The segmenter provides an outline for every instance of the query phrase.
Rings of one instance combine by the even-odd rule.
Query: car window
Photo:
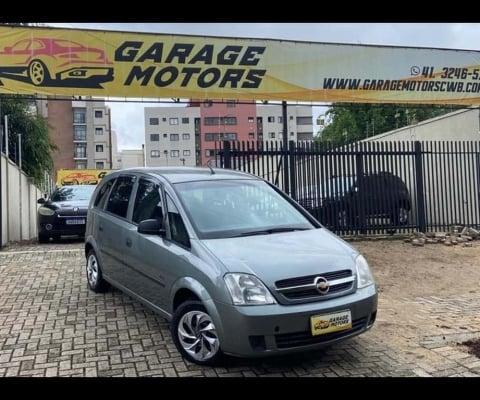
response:
[[[159,190],[159,186],[157,183],[141,178],[140,180],[135,198],[132,219],[133,222],[138,223],[141,221],[148,219],[157,219],[161,221],[163,219],[162,204]]]
[[[106,210],[115,214],[126,219],[129,201],[132,190],[134,181],[134,177],[130,176],[120,176],[116,181],[113,187],[110,195],[108,199]]]
[[[171,240],[181,245],[186,247],[190,247],[190,242],[187,230],[179,212],[173,201],[169,195],[166,195],[167,201],[167,205],[168,217],[170,229]]]
[[[106,184],[101,185],[100,189],[96,197],[94,202],[94,206],[103,209],[105,205],[107,199],[111,188],[116,180],[112,179],[107,182],[104,183]]]

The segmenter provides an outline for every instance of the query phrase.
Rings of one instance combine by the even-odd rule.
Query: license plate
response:
[[[67,219],[66,222],[67,225],[72,225],[85,224],[85,219],[83,218],[81,219]]]
[[[313,336],[344,330],[352,328],[352,324],[351,311],[348,310],[327,314],[313,316],[310,318],[311,332]]]

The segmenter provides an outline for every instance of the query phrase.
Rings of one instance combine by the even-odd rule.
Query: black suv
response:
[[[301,205],[308,210],[325,225],[337,229],[358,229],[374,225],[379,226],[383,225],[388,227],[406,225],[411,207],[411,201],[409,191],[404,182],[397,176],[388,172],[363,175],[359,179],[355,176],[343,176],[331,178],[320,185],[301,188],[298,193],[298,200]]]

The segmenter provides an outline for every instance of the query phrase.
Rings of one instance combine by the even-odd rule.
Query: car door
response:
[[[190,266],[190,238],[182,218],[171,196],[163,192],[161,184],[145,179],[140,179],[132,215],[133,222],[138,223],[144,218],[148,219],[153,218],[161,220],[165,231],[164,235],[157,235],[141,234],[137,232],[132,232],[132,246],[125,251],[124,257],[129,266],[138,275],[129,283],[134,286],[133,290],[140,295],[143,299],[161,309],[170,312],[170,291],[173,284]],[[155,201],[147,202],[148,196],[144,193],[153,191],[158,194],[156,207],[152,208],[150,214],[148,210]]]
[[[152,178],[140,177],[138,183],[134,197],[131,221],[133,228],[126,233],[126,245],[122,253],[125,265],[129,272],[130,277],[126,287],[143,299],[156,306],[164,309],[166,296],[165,289],[164,276],[162,272],[163,256],[157,249],[164,246],[165,238],[159,235],[146,235],[138,232],[138,225],[142,220],[155,219],[165,226],[165,210],[160,183]]]
[[[106,201],[104,211],[96,224],[98,247],[100,249],[103,269],[106,276],[125,286],[131,278],[130,271],[126,267],[123,255],[129,242],[129,237],[128,232],[136,228],[127,217],[130,204],[130,198],[136,178],[134,175],[126,174],[118,177],[114,184]]]

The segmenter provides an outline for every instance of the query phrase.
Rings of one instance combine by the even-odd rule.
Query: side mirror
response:
[[[38,204],[44,204],[46,203],[46,199],[44,198],[39,198],[37,201]]]
[[[154,235],[165,236],[166,232],[166,231],[163,227],[163,226],[162,222],[156,219],[148,219],[140,222],[137,229],[138,232],[144,234]]]

